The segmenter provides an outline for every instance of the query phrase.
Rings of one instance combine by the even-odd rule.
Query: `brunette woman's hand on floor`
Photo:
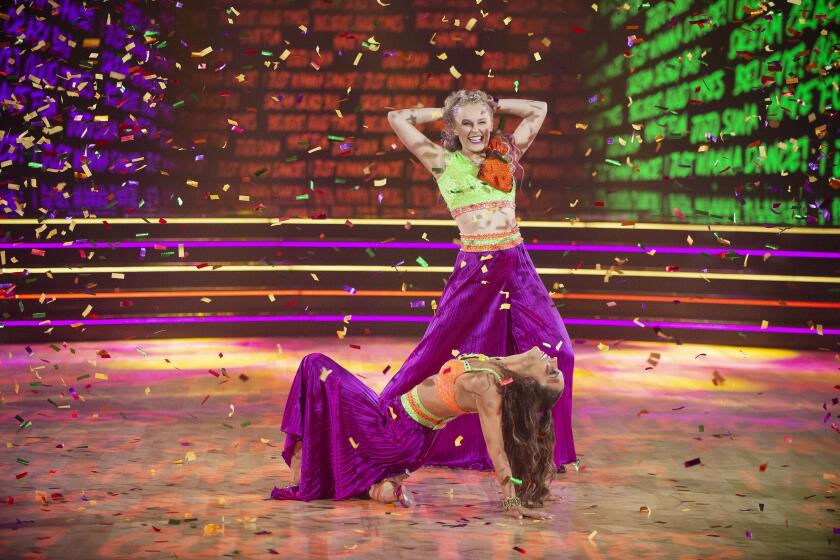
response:
[[[530,518],[544,520],[548,520],[553,518],[553,516],[545,512],[527,508],[522,506],[521,506],[504,511],[505,514],[516,519]]]

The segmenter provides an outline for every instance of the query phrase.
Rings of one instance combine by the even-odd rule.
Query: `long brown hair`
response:
[[[542,506],[544,501],[550,494],[549,486],[556,473],[554,459],[555,433],[552,410],[564,391],[543,385],[537,379],[519,374],[497,362],[490,362],[504,377],[510,377],[514,381],[504,384],[498,383],[498,389],[502,396],[502,431],[504,446],[514,477],[522,481],[521,485],[515,486],[517,495],[526,507]]]

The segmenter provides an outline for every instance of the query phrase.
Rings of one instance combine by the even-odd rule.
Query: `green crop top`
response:
[[[437,180],[437,184],[447,206],[454,218],[466,209],[475,209],[483,207],[488,204],[495,207],[515,207],[516,181],[509,194],[494,188],[477,177],[479,169],[465,156],[460,151],[452,152],[447,151],[445,157],[446,166],[443,172]]]

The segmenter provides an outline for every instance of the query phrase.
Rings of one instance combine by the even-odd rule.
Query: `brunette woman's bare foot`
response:
[[[414,502],[413,495],[401,482],[409,475],[405,474],[393,478],[389,478],[382,481],[371,486],[369,490],[369,496],[375,501],[386,504],[398,502],[404,507],[409,508]]]
[[[395,484],[389,480],[385,480],[372,485],[369,490],[369,495],[372,500],[382,503],[392,503],[397,501],[396,490]]]
[[[297,486],[300,482],[301,469],[302,451],[302,443],[297,441],[295,447],[290,466],[292,478],[292,486]]]

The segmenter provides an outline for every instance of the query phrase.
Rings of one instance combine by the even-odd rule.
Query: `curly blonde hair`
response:
[[[444,127],[441,133],[441,137],[443,146],[447,151],[453,152],[461,149],[461,143],[454,131],[455,123],[455,111],[460,107],[467,104],[478,104],[483,103],[487,106],[491,113],[491,120],[499,106],[491,95],[481,90],[459,90],[450,93],[444,101],[443,110]]]
[[[451,93],[446,97],[443,107],[443,114],[444,126],[441,132],[441,139],[443,147],[449,152],[455,152],[462,148],[460,140],[454,130],[455,126],[455,110],[466,104],[485,104],[491,112],[491,120],[500,106],[494,97],[481,90],[459,90]],[[508,147],[506,160],[510,166],[511,174],[521,182],[524,172],[519,162],[522,153],[516,146],[510,137],[500,130],[495,130],[491,135],[502,141]]]

